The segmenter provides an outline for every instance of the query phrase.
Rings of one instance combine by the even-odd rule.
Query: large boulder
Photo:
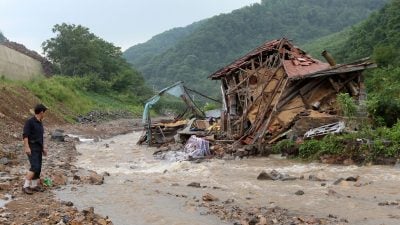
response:
[[[51,133],[51,140],[60,142],[64,142],[65,140],[65,135],[63,130],[57,129],[55,131]]]

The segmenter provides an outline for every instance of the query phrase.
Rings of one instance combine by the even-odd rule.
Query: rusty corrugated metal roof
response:
[[[248,66],[249,62],[252,58],[257,57],[261,54],[263,54],[266,52],[271,54],[275,53],[279,51],[281,53],[280,56],[284,67],[287,73],[290,78],[297,78],[312,73],[330,68],[330,65],[328,64],[312,58],[308,55],[302,50],[292,44],[291,42],[284,38],[276,40],[270,41],[265,43],[259,47],[253,50],[244,56],[238,59],[232,63],[210,75],[209,78],[214,79],[219,79],[224,76],[228,75],[243,67]],[[288,57],[288,55],[290,59],[282,59]]]
[[[350,73],[358,71],[362,71],[366,69],[375,68],[378,66],[375,63],[371,62],[369,58],[364,58],[352,63],[344,64],[340,65],[332,66],[326,69],[320,70],[318,70],[314,72],[306,74],[302,76],[295,76],[290,78],[295,80],[298,79],[309,78],[327,76],[338,74],[343,74]]]
[[[260,56],[260,54],[265,55],[270,55],[278,52],[283,66],[289,79],[299,79],[322,76],[361,70],[368,68],[374,67],[374,64],[366,59],[363,59],[358,62],[343,65],[331,66],[327,63],[315,59],[308,55],[302,50],[292,44],[289,40],[284,38],[267,42],[225,67],[210,75],[209,78],[216,80],[233,73],[242,68],[248,67],[252,59]]]
[[[228,74],[240,68],[248,63],[250,59],[257,56],[261,53],[266,51],[270,51],[276,49],[276,48],[282,41],[287,39],[277,39],[279,40],[275,40],[267,42],[253,50],[244,56],[236,60],[232,63],[225,67],[215,72],[209,76],[209,78],[214,79],[219,79],[219,78]]]
[[[289,78],[300,78],[313,73],[323,70],[329,69],[330,67],[329,63],[324,63],[315,59],[313,62],[309,62],[306,64],[297,64],[295,60],[284,60],[283,65],[286,72]]]

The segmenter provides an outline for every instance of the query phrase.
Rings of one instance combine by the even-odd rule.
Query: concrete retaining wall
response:
[[[40,62],[32,58],[0,44],[0,75],[12,80],[28,80],[34,77],[43,75],[43,70],[42,66]]]

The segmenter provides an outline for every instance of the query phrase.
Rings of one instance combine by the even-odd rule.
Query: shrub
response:
[[[291,140],[287,139],[285,139],[280,141],[272,147],[272,153],[276,154],[280,154],[280,153],[284,152],[284,150],[295,147],[295,142]]]
[[[339,93],[337,97],[337,101],[341,110],[342,110],[344,116],[349,117],[351,118],[355,116],[357,111],[357,107],[354,101],[348,93]]]
[[[321,141],[316,140],[312,139],[313,140],[307,140],[302,143],[299,147],[299,157],[303,159],[311,159],[316,158],[317,154],[321,149]]]

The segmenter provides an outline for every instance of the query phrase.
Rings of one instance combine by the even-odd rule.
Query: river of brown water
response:
[[[76,164],[79,167],[94,170],[100,173],[107,172],[111,175],[105,179],[105,184],[97,186],[91,185],[79,186],[75,189],[70,186],[56,192],[60,199],[74,202],[79,209],[94,206],[96,212],[110,217],[115,224],[200,224],[229,224],[212,215],[208,215],[201,209],[190,203],[207,193],[217,196],[221,200],[234,199],[235,203],[243,207],[278,206],[288,209],[295,214],[308,215],[324,218],[329,216],[347,220],[349,224],[369,225],[376,224],[400,224],[400,169],[389,166],[342,166],[313,163],[303,163],[284,159],[278,156],[272,156],[268,158],[253,158],[237,160],[222,160],[214,159],[200,163],[168,161],[154,159],[152,153],[156,149],[135,145],[141,133],[135,132],[98,142],[85,142],[78,145],[77,149],[81,153]],[[261,171],[269,172],[273,170],[301,179],[286,181],[256,180]],[[338,184],[334,184],[339,178],[359,177],[357,182],[343,181]],[[187,187],[190,182],[199,182],[203,188]],[[311,174],[325,181],[313,181],[308,179]],[[303,191],[305,195],[294,195],[299,190]]]

